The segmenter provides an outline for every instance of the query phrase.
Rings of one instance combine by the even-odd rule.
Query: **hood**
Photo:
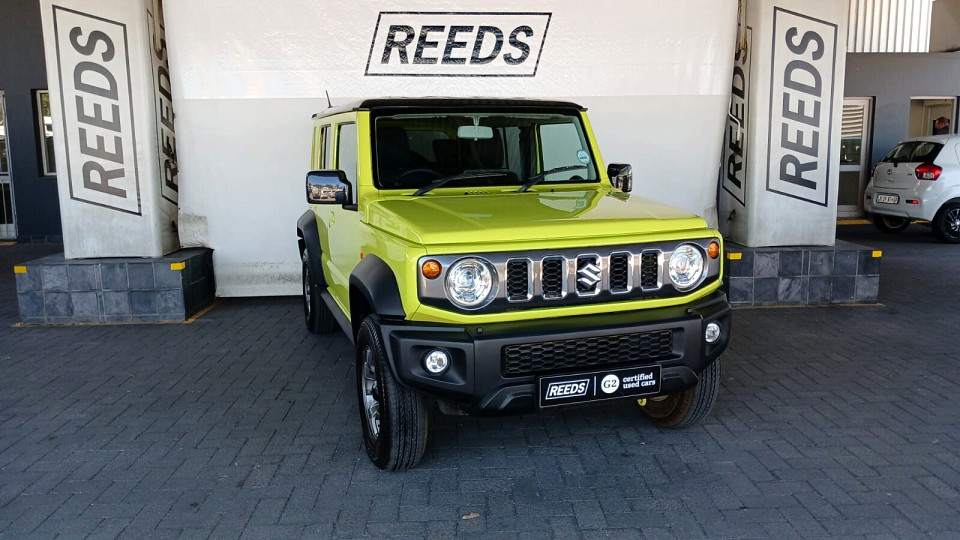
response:
[[[473,191],[465,193],[391,197],[370,203],[367,214],[370,225],[422,245],[462,244],[466,241],[501,242],[596,238],[626,235],[639,235],[707,228],[704,220],[690,213],[637,196],[601,189],[517,193]]]

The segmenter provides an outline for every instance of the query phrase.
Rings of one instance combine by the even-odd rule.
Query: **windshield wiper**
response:
[[[587,169],[587,165],[573,165],[569,166],[565,166],[553,168],[532,176],[519,188],[517,192],[525,192],[530,188],[542,181],[546,176],[555,173],[583,169]]]
[[[413,196],[420,196],[434,189],[442,186],[452,181],[466,179],[485,178],[498,176],[502,176],[506,173],[501,171],[499,172],[475,173],[464,173],[440,178],[420,188],[415,193],[414,191]]]

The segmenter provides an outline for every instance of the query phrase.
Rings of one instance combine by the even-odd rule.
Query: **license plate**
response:
[[[548,407],[605,400],[633,396],[653,395],[660,392],[661,384],[661,367],[657,365],[634,368],[621,369],[569,375],[540,377],[539,382],[539,407]]]
[[[876,202],[883,204],[898,204],[899,200],[899,195],[893,194],[876,194]]]

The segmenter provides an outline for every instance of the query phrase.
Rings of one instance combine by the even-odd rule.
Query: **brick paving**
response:
[[[953,538],[960,536],[960,328],[960,246],[938,245],[920,225],[894,237],[857,226],[841,228],[842,238],[884,249],[881,306],[737,310],[734,342],[725,356],[722,390],[716,411],[703,425],[682,431],[661,430],[642,420],[629,402],[503,418],[433,417],[431,448],[418,469],[404,473],[382,473],[369,464],[361,447],[350,344],[343,336],[317,337],[303,330],[298,299],[229,299],[192,324],[18,328],[11,265],[52,251],[51,246],[0,246],[0,538],[292,538],[303,537],[744,538],[748,537]]]

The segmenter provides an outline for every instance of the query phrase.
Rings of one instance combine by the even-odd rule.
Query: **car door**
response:
[[[330,167],[342,170],[351,185],[351,204],[342,206],[331,205],[332,210],[325,223],[329,240],[329,262],[327,266],[329,271],[328,290],[343,310],[349,316],[349,277],[361,258],[359,238],[360,221],[357,209],[358,149],[357,126],[353,118],[336,123],[332,128],[336,135],[332,156],[334,164]]]

